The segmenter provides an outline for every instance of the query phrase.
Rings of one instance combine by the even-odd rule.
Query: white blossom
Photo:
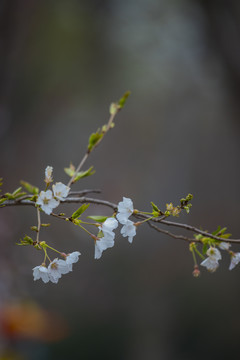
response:
[[[200,265],[204,266],[205,267],[211,272],[217,271],[215,270],[217,269],[219,265],[218,260],[214,260],[213,258],[209,257],[208,257],[203,261],[202,261]]]
[[[95,259],[99,259],[102,255],[102,252],[108,248],[110,248],[114,246],[114,239],[115,235],[112,231],[112,235],[111,233],[107,233],[102,237],[98,240],[95,241],[95,253],[94,257]]]
[[[76,251],[72,253],[71,253],[66,256],[65,262],[68,264],[70,269],[72,270],[72,264],[77,262],[79,259],[80,254],[81,256],[80,252]]]
[[[57,182],[56,184],[52,186],[54,195],[58,200],[64,201],[66,197],[67,197],[70,190],[70,187],[67,186],[60,182]]]
[[[48,270],[45,266],[41,265],[39,266],[37,266],[33,268],[33,273],[34,281],[41,279],[44,283],[48,283],[50,279],[49,280]]]
[[[98,227],[100,231],[102,231],[104,235],[106,234],[113,233],[114,235],[113,230],[116,229],[118,227],[118,223],[116,219],[112,217],[110,217],[106,219],[103,224],[102,224]]]
[[[111,217],[107,219],[106,219],[104,223],[99,226],[99,230],[103,232],[103,237],[102,237],[95,241],[95,253],[94,258],[98,260],[101,256],[103,251],[114,246],[114,243],[115,233],[112,231],[117,228],[118,224],[117,220],[115,218]]]
[[[219,265],[218,261],[222,258],[220,251],[216,248],[211,246],[207,251],[206,254],[209,256],[203,261],[202,261],[200,265],[205,266],[209,271],[213,272],[217,269]]]
[[[52,175],[53,167],[49,166],[47,166],[47,168],[45,170],[45,181],[48,186],[53,180]]]
[[[221,243],[217,246],[222,250],[229,250],[229,249],[231,245],[230,243],[226,242],[219,242]]]
[[[76,263],[79,259],[79,255],[80,257],[81,253],[77,251],[74,252],[69,254],[68,254],[65,261],[66,261],[66,263],[70,265],[71,264]]]
[[[57,283],[60,278],[61,278],[62,274],[66,274],[71,271],[72,271],[71,265],[70,265],[64,260],[60,260],[56,258],[49,264],[48,269],[48,275],[51,282],[56,283]]]
[[[217,248],[213,247],[211,247],[207,250],[206,254],[213,260],[216,260],[217,261],[221,259],[222,257],[220,252]]]
[[[240,253],[233,253],[231,257],[231,262],[229,268],[229,270],[232,270],[240,261]]]
[[[123,226],[121,230],[121,233],[123,237],[127,237],[128,235],[128,239],[129,243],[132,243],[133,238],[136,234],[136,226],[135,226],[133,221],[129,220],[127,220],[125,224]]]
[[[36,204],[40,205],[42,210],[47,214],[50,215],[53,209],[57,207],[59,205],[59,201],[55,200],[53,197],[52,191],[50,190],[45,191],[41,191],[38,197]]]
[[[123,201],[118,203],[118,212],[117,216],[116,216],[119,222],[124,225],[127,221],[129,217],[133,214],[133,203],[131,199],[123,197]]]

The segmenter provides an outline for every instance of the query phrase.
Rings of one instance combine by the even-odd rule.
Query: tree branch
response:
[[[198,240],[185,237],[181,235],[176,235],[164,230],[157,227],[152,224],[152,222],[159,223],[163,224],[168,226],[177,227],[202,235],[206,237],[214,239],[218,241],[232,243],[240,243],[240,239],[225,239],[207,232],[199,229],[191,225],[180,223],[168,221],[164,220],[165,216],[157,218],[152,218],[149,222],[154,229],[159,232],[165,233],[166,235],[188,241],[193,241],[197,242]],[[84,190],[81,192],[74,192],[75,196],[73,197],[68,197],[60,203],[80,203],[78,204],[87,203],[91,203],[96,205],[100,205],[110,207],[114,212],[117,211],[117,204],[104,200],[81,196],[85,192],[90,192],[90,190]],[[22,198],[14,200],[7,200],[3,203],[1,207],[8,206],[35,206],[35,202],[29,200],[21,199]],[[144,218],[146,219],[150,217],[149,215],[141,214],[132,214],[136,218]],[[98,190],[91,190],[91,192],[98,192]],[[80,197],[76,196],[79,195]]]

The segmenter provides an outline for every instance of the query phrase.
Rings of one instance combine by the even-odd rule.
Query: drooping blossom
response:
[[[37,266],[33,268],[33,273],[34,281],[41,279],[44,283],[48,283],[50,279],[49,280],[48,269],[45,267],[47,266],[39,265],[41,266]]]
[[[55,198],[54,200],[53,194],[51,190],[46,190],[48,191],[41,191],[36,202],[36,204],[40,205],[42,210],[47,214],[50,215],[53,209],[57,207],[59,204],[59,200],[58,202]]]
[[[66,256],[65,261],[69,266],[69,267],[72,271],[72,264],[77,262],[79,259],[80,254],[81,256],[80,252],[76,251],[72,253],[71,253]]]
[[[127,220],[125,224],[123,226],[121,230],[121,233],[123,237],[128,237],[129,244],[130,243],[132,243],[133,238],[136,234],[136,227],[133,221],[129,220]]]
[[[229,268],[229,270],[232,270],[240,261],[240,254],[239,252],[237,253],[233,253],[231,256],[231,262]]]
[[[209,256],[203,261],[199,264],[207,268],[210,272],[215,272],[219,265],[218,261],[222,258],[220,251],[216,248],[211,246],[207,251],[207,253],[205,253]]]
[[[81,253],[77,251],[76,251],[72,253],[71,253],[66,256],[66,260],[65,260],[67,264],[71,264],[76,263],[79,259],[79,255],[80,257]]]
[[[51,282],[56,283],[57,283],[63,274],[67,274],[68,272],[72,271],[71,265],[67,264],[68,263],[64,260],[60,260],[56,258],[49,264],[48,269],[48,275]]]
[[[106,218],[105,222],[98,227],[101,232],[102,230],[103,236],[95,240],[95,253],[94,258],[98,260],[101,256],[103,251],[114,246],[114,243],[115,233],[112,231],[117,228],[118,224],[117,220],[115,218],[111,217],[107,219]]]
[[[118,207],[118,212],[116,216],[119,222],[124,225],[127,221],[129,217],[133,214],[134,209],[133,208],[133,203],[131,199],[123,197],[123,201],[119,202]]]
[[[61,201],[64,201],[66,197],[67,197],[70,190],[70,187],[67,186],[60,182],[57,182],[56,184],[52,186],[54,195],[54,197]]]
[[[231,246],[231,244],[227,242],[219,242],[221,243],[217,246],[222,250],[229,250],[229,249]]]

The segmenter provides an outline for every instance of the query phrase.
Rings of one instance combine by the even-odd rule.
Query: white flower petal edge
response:
[[[231,244],[227,242],[219,242],[221,243],[217,246],[222,250],[229,250],[229,249],[231,246]]]
[[[123,237],[128,237],[129,244],[130,243],[132,243],[133,238],[136,234],[136,227],[132,221],[131,220],[127,220],[125,224],[123,226],[121,230],[121,233]]]
[[[218,268],[219,264],[217,260],[212,259],[212,258],[209,257],[207,258],[203,261],[202,261],[200,265],[206,267],[210,272],[214,272]]]
[[[101,239],[95,241],[95,253],[94,258],[97,259],[101,258],[102,254],[102,252],[108,248],[110,248],[114,246],[114,240],[115,234],[113,233],[111,234],[107,234],[103,236],[105,237],[99,238]]]
[[[231,262],[229,268],[229,270],[232,270],[240,261],[240,253],[234,253],[231,257]]]
[[[109,233],[113,233],[113,230],[117,228],[118,226],[118,222],[115,218],[111,217],[110,217],[106,219],[105,222],[98,227],[100,231],[102,231],[104,234]]]
[[[52,186],[54,195],[58,200],[64,201],[66,197],[67,197],[70,190],[70,187],[67,186],[60,182],[57,182],[56,184]]]
[[[102,256],[102,252],[108,248],[114,247],[114,243],[115,233],[112,231],[118,227],[118,222],[115,218],[111,217],[106,219],[104,223],[99,226],[99,230],[103,232],[103,237],[102,237],[98,240],[95,241],[95,254],[93,258],[98,259]]]
[[[68,254],[65,261],[66,261],[66,263],[70,265],[74,263],[78,262],[79,258],[79,257],[81,254],[80,252],[76,251],[75,252]]]
[[[53,194],[51,190],[47,190],[45,193],[45,191],[41,191],[36,202],[36,204],[41,206],[41,208],[46,214],[50,215],[53,209],[57,207],[59,205],[59,201],[58,201],[53,198]]]
[[[34,281],[41,279],[44,283],[48,283],[50,279],[49,280],[48,270],[45,266],[41,265],[39,266],[37,266],[33,268],[33,273]]]
[[[123,197],[123,201],[118,203],[118,213],[116,216],[119,222],[124,225],[128,219],[133,213],[133,203],[131,199]]]

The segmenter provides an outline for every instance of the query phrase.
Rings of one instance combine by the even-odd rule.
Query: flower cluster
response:
[[[57,207],[60,203],[60,201],[64,201],[66,197],[67,197],[70,190],[70,188],[62,183],[61,182],[57,182],[56,184],[52,186],[52,190],[41,191],[36,202],[37,205],[40,205],[41,209],[47,214],[50,215],[53,209]],[[52,172],[53,168],[49,166],[48,166],[45,171],[45,181],[47,185],[48,187],[51,181],[52,183]]]
[[[62,276],[62,275],[66,274],[71,271],[72,271],[72,264],[77,262],[79,258],[80,252],[77,251],[66,255],[65,260],[55,258],[52,262],[51,261],[48,267],[44,264],[37,266],[33,268],[33,274],[34,280],[37,280],[42,279],[43,283],[47,283],[50,281],[54,283],[58,283],[58,281]]]
[[[123,197],[123,201],[118,203],[118,212],[116,216],[117,220],[112,217],[106,219],[103,224],[98,227],[100,232],[95,240],[95,256],[94,254],[95,259],[99,259],[102,255],[103,251],[114,246],[114,243],[115,233],[112,231],[118,227],[118,220],[123,226],[121,230],[122,237],[128,237],[128,240],[131,244],[133,238],[136,234],[136,228],[133,222],[128,219],[133,213],[133,204],[131,199]]]
[[[210,246],[206,253],[209,256],[199,264],[207,268],[210,272],[215,272],[219,265],[219,259],[220,261],[222,257],[220,252],[217,248]],[[217,245],[221,250],[225,250],[229,252],[231,256],[231,261],[229,266],[229,270],[232,270],[240,261],[240,253],[235,253],[231,251],[229,251],[231,244],[227,242],[221,242]]]
[[[131,199],[123,197],[123,201],[118,203],[118,213],[116,216],[118,220],[123,226],[121,230],[121,233],[123,237],[128,237],[129,244],[130,243],[132,243],[133,238],[136,234],[136,227],[133,221],[129,220],[129,218],[133,213],[134,209],[133,208],[133,203]]]

